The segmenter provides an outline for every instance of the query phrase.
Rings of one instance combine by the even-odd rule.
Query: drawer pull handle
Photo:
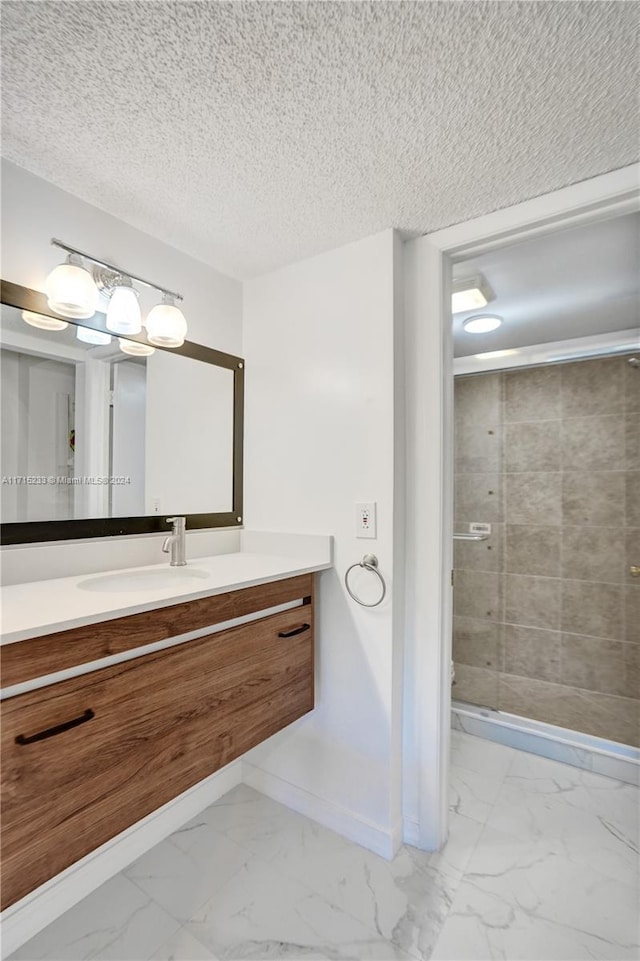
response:
[[[20,745],[27,745],[57,735],[91,720],[95,715],[92,709],[87,709],[82,715],[58,725],[39,732],[33,735],[27,736],[21,734],[15,737],[15,742]]]
[[[279,632],[278,637],[283,638],[288,638],[302,633],[310,629],[310,624],[306,623],[299,627],[286,632],[283,631]]]

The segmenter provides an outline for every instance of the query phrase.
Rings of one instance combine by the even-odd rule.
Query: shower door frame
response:
[[[448,836],[448,774],[451,706],[453,478],[453,358],[450,301],[451,266],[460,255],[467,257],[542,234],[640,210],[640,164],[634,164],[405,243],[405,288],[407,483],[406,592],[406,649],[404,777],[404,840],[429,851],[443,846]]]

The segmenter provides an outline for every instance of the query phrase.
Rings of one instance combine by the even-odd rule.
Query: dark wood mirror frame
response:
[[[172,353],[228,369],[233,372],[233,495],[232,510],[225,512],[186,514],[186,530],[241,527],[243,515],[243,429],[244,407],[244,362],[242,358],[194,343],[185,341],[182,347],[174,349],[158,348]],[[133,517],[94,518],[48,521],[21,522],[0,524],[0,540],[3,546],[61,540],[167,532],[166,514]],[[0,284],[0,302],[5,305],[57,318],[61,316],[49,309],[46,294],[2,280]],[[70,323],[106,332],[106,315],[97,312],[92,318],[80,322],[62,318]],[[144,343],[144,336],[127,338]]]

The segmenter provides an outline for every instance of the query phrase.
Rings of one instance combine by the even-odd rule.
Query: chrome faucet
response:
[[[170,566],[186,566],[186,517],[168,517],[166,522],[172,525],[172,533],[164,539],[162,550],[163,552],[171,554],[170,562]]]

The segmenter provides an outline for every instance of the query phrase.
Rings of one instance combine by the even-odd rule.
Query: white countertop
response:
[[[186,568],[170,569],[168,563],[108,572],[95,573],[10,585],[2,589],[2,644],[13,643],[30,638],[146,611],[329,568],[331,567],[331,538],[322,536],[302,537],[298,551],[294,535],[263,535],[255,534],[250,545],[259,549],[197,558],[189,561]],[[87,582],[94,581],[111,573],[119,578],[130,574],[133,580],[143,571],[188,572],[190,568],[205,574],[199,581],[180,582],[179,576],[174,584],[138,587],[135,591],[114,589],[98,591],[87,589]],[[286,553],[269,553],[275,548],[285,548]]]

